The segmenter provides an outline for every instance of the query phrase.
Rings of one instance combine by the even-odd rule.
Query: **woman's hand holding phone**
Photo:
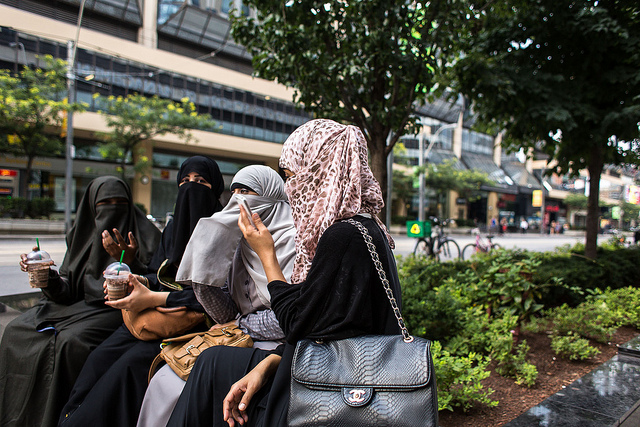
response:
[[[239,205],[244,209],[251,224],[252,225],[257,229],[255,222],[253,220],[252,216],[253,214],[247,200],[244,196],[239,194],[235,194],[234,196],[238,202]]]

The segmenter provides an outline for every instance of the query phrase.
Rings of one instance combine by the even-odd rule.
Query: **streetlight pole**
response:
[[[66,144],[65,157],[66,161],[65,180],[65,231],[68,232],[72,225],[71,219],[73,187],[73,161],[74,155],[73,136],[73,112],[70,108],[67,112]],[[82,0],[78,16],[75,41],[68,41],[67,46],[67,78],[68,100],[69,105],[73,105],[76,100],[76,89],[75,82],[76,78],[75,67],[75,62],[82,19],[86,0]]]
[[[455,128],[459,125],[456,123],[451,123],[440,127],[436,132],[428,137],[429,143],[427,150],[424,150],[424,139],[425,135],[421,132],[419,136],[419,150],[420,154],[418,166],[422,169],[425,163],[425,159],[428,159],[429,154],[434,144],[443,130]],[[425,189],[424,180],[424,172],[421,172],[419,178],[419,210],[418,221],[424,221],[424,203],[425,205],[424,194]]]

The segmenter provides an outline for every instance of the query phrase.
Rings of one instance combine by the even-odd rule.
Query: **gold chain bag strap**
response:
[[[250,336],[242,331],[233,321],[222,325],[222,327],[204,332],[194,333],[164,340],[161,345],[162,349],[153,361],[149,371],[148,380],[149,382],[162,362],[166,362],[177,375],[182,379],[186,381],[198,356],[205,350],[211,347],[220,345],[242,347],[253,347],[253,342]]]

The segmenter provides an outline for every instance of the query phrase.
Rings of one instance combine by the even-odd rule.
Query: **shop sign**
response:
[[[467,201],[466,202],[466,198],[464,198],[458,197],[460,198],[456,198],[456,204],[459,205],[465,205]]]
[[[535,207],[541,207],[542,205],[542,201],[543,195],[542,190],[533,190],[532,197],[532,206]]]
[[[636,205],[640,204],[640,186],[634,185],[629,185],[626,190],[625,199],[628,203]]]
[[[17,176],[17,172],[16,170],[6,169],[0,169],[0,176],[3,177],[13,177]]]
[[[611,210],[611,218],[616,220],[620,219],[621,210],[620,206],[613,206]]]

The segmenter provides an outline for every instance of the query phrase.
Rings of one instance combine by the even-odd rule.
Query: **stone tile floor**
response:
[[[568,385],[561,391],[548,398],[522,415],[508,423],[503,427],[640,427],[640,337],[638,337],[619,347],[618,354],[588,374]]]

